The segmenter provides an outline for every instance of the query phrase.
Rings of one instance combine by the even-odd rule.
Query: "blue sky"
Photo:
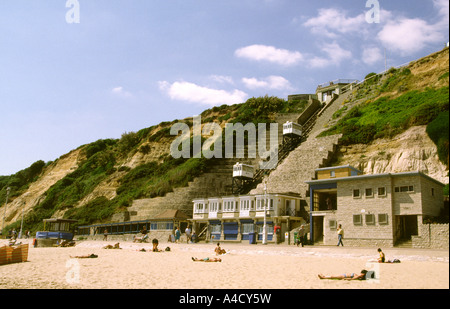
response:
[[[449,25],[449,0],[370,0],[380,6],[379,23],[372,22],[375,15],[367,14],[377,6],[366,7],[367,0],[329,0],[323,1],[277,0],[72,0],[66,8],[66,0],[0,0],[0,175],[9,175],[27,167],[37,160],[52,161],[83,144],[106,138],[119,138],[125,132],[136,131],[159,123],[193,116],[212,106],[245,102],[249,97],[270,95],[286,98],[291,93],[314,93],[318,84],[340,78],[362,79],[370,72],[382,72],[385,67],[385,49],[388,67],[400,65],[442,49],[448,41]],[[79,16],[79,23],[70,23],[71,18]]]

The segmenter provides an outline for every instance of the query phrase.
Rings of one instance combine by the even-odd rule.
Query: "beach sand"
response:
[[[102,249],[107,245],[115,245],[115,241],[79,241],[75,247],[65,248],[33,248],[29,239],[30,247],[27,262],[0,266],[0,289],[246,289],[445,289],[449,289],[449,250],[437,250],[388,248],[384,249],[387,260],[398,259],[402,262],[398,264],[382,264],[369,262],[377,258],[376,248],[359,248],[308,246],[302,247],[279,245],[221,244],[229,253],[221,257],[222,262],[214,263],[193,262],[191,258],[215,257],[214,250],[216,243],[186,244],[160,243],[159,249],[172,248],[169,252],[150,252],[152,245],[127,242],[120,242],[121,249]],[[317,275],[321,273],[328,275],[339,275],[345,273],[357,273],[362,269],[374,270],[377,275],[376,279],[365,281],[320,280]],[[70,256],[79,256],[96,254],[99,258],[81,259],[74,259]],[[0,246],[5,245],[6,241],[1,239]],[[143,247],[148,252],[140,252]]]

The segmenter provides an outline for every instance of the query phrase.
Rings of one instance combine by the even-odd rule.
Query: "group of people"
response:
[[[191,230],[190,226],[187,226],[185,230],[186,240],[187,243],[196,243],[198,240],[196,233],[196,232]],[[176,226],[174,234],[169,236],[169,242],[180,243],[181,243],[181,232],[179,228],[177,227]]]
[[[318,277],[321,279],[345,280],[366,280],[368,275],[370,272],[364,269],[359,272],[360,273],[355,273],[336,275],[326,276],[322,274],[318,274]],[[391,260],[386,261],[386,257],[384,252],[383,252],[381,248],[377,248],[378,255],[377,262],[380,263],[400,263],[400,260],[397,259]]]
[[[220,258],[211,258],[207,257],[202,259],[197,259],[199,258],[192,257],[192,260],[195,262],[222,262],[222,259]],[[217,243],[217,245],[214,251],[217,256],[226,254],[227,253],[225,249],[223,249],[220,247],[220,243]]]

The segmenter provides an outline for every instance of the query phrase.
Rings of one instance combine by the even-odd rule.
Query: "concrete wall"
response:
[[[420,177],[402,176],[397,176],[393,178],[392,186],[392,190],[395,190],[395,187],[410,186],[414,187],[414,192],[395,192],[393,200],[393,207],[394,215],[418,215],[422,214],[422,209],[421,184]]]
[[[419,224],[419,236],[412,236],[412,248],[422,248],[445,249],[449,249],[449,224]]]
[[[425,216],[440,216],[441,211],[444,207],[443,192],[443,186],[425,177],[421,177],[420,182],[421,189],[422,209],[422,214]]]
[[[324,244],[337,244],[337,237],[336,232],[329,229],[329,220],[336,220],[336,225],[342,224],[344,231],[344,245],[355,246],[378,245],[389,246],[393,246],[393,231],[392,208],[392,192],[390,182],[390,178],[386,177],[363,179],[356,181],[343,181],[338,183],[337,192],[337,209],[332,216],[327,216],[324,223]],[[378,214],[387,214],[387,224],[380,223],[378,219]],[[354,224],[353,219],[354,215],[362,215],[362,224],[358,225]],[[378,187],[384,187],[387,193],[383,196],[379,196],[377,191]],[[366,220],[366,215],[374,215],[374,224],[368,224]],[[353,197],[353,189],[359,189],[362,195],[357,198]],[[365,189],[371,188],[373,193],[371,196],[366,196]]]

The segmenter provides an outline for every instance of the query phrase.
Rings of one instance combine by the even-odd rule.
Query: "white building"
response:
[[[266,209],[267,241],[271,243],[289,242],[289,231],[301,225],[304,221],[300,214],[300,196],[292,194],[263,194],[259,195],[251,195],[205,198],[195,199],[193,202],[193,213],[192,226],[201,239],[205,237],[207,241],[247,241],[254,243],[262,241],[263,237],[264,215],[264,209]]]

